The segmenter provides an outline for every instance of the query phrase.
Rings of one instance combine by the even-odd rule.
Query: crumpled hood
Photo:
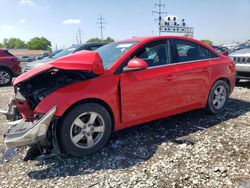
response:
[[[69,70],[87,70],[92,72],[95,74],[100,75],[104,73],[103,61],[102,60],[98,53],[99,52],[91,51],[82,51],[69,55],[65,56],[61,58],[54,60],[51,61],[33,69],[25,73],[14,79],[13,84],[14,85],[18,84],[18,83],[26,81],[39,74],[50,69],[55,68]]]

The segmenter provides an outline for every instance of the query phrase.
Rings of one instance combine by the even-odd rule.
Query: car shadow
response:
[[[198,110],[155,121],[126,129],[113,134],[109,142],[104,149],[92,155],[86,156],[82,158],[69,157],[65,158],[55,158],[43,161],[37,164],[41,169],[37,170],[33,170],[28,173],[28,176],[32,179],[48,179],[60,177],[83,175],[96,173],[97,174],[101,171],[119,169],[125,169],[139,164],[151,158],[155,154],[160,144],[167,142],[172,142],[175,144],[180,144],[184,143],[189,144],[195,144],[195,141],[183,139],[192,133],[199,131],[205,130],[227,120],[236,118],[250,111],[250,103],[236,99],[230,99],[224,111],[217,115],[209,115],[203,110]]]

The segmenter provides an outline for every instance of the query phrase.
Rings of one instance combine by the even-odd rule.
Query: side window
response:
[[[169,52],[168,43],[166,42],[160,42],[162,43],[152,44],[151,44],[147,46],[140,50],[140,52],[136,54],[133,58],[139,58],[144,60],[148,63],[148,67],[152,67],[157,66],[168,64],[170,63],[169,56]]]
[[[175,47],[176,53],[173,55],[176,57],[173,57],[174,63],[190,61],[200,60],[205,59],[216,58],[217,56],[209,50],[204,47],[200,45],[189,41],[181,40],[175,40]]]

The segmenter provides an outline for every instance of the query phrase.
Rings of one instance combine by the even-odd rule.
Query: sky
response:
[[[100,37],[100,30],[96,22],[99,16],[103,15],[106,23],[104,31],[104,37],[110,36],[116,40],[120,40],[130,38],[134,36],[145,36],[158,35],[157,24],[154,20],[157,17],[151,13],[155,9],[154,5],[159,0],[67,0],[0,0],[0,43],[5,38],[16,37],[21,39],[27,41],[34,37],[45,37],[52,42],[53,47],[64,48],[76,43],[76,32],[81,29],[83,36],[82,40],[85,41],[90,38],[96,37]],[[174,15],[185,19],[188,26],[194,27],[194,38],[199,39],[210,39],[216,44],[226,44],[236,42],[244,42],[250,39],[250,0],[170,0],[161,0],[165,5],[165,11],[170,15]]]

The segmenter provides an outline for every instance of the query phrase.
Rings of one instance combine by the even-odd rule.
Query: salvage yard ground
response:
[[[124,130],[114,134],[105,148],[101,151],[93,155],[85,157],[81,159],[71,157],[62,159],[58,157],[44,161],[33,161],[25,162],[21,160],[28,148],[21,148],[17,150],[17,155],[8,161],[0,163],[0,187],[50,187],[54,186],[63,187],[250,187],[250,82],[242,82],[236,87],[234,92],[231,97],[227,106],[221,114],[217,115],[208,115],[203,110],[199,110],[152,122]],[[13,87],[4,87],[0,89],[0,108],[4,108],[13,92]],[[0,119],[0,135],[3,135],[5,118],[1,114]],[[0,150],[4,151],[3,139],[4,138],[0,137]]]

